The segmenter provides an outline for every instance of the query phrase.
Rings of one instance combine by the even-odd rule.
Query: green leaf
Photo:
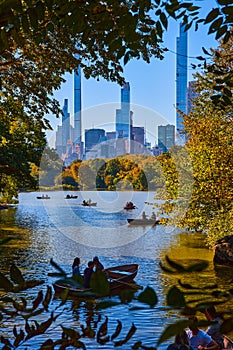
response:
[[[90,288],[95,292],[100,295],[109,295],[110,291],[110,286],[106,276],[104,272],[100,271],[97,271],[92,273],[90,281]]]
[[[14,287],[14,286],[11,281],[0,272],[0,285],[5,291],[9,291],[9,292],[13,291]]]
[[[158,34],[159,37],[162,38],[163,32],[162,27],[160,21],[157,21],[156,24],[156,30]]]
[[[40,285],[44,283],[44,281],[42,280],[28,280],[30,281],[26,281],[22,284],[15,286],[14,285],[13,291],[16,292],[22,291],[25,290],[32,288],[33,288]]]
[[[219,30],[218,29],[215,37],[216,40],[220,39],[220,37],[222,37],[227,31],[227,27],[228,29],[227,25],[222,26]]]
[[[229,318],[229,319],[224,320],[220,328],[220,332],[223,334],[226,334],[232,331],[233,329],[233,318]]]
[[[10,276],[12,281],[17,284],[21,284],[24,283],[25,280],[24,279],[21,272],[18,267],[14,264],[12,264],[10,270]]]
[[[98,302],[100,303],[96,304],[95,308],[96,310],[100,310],[112,307],[118,305],[122,304],[119,302],[114,301],[110,300],[106,300],[108,301]]]
[[[145,290],[138,295],[138,301],[142,302],[147,304],[151,306],[149,307],[153,307],[157,304],[158,300],[156,293],[152,288],[147,286]]]
[[[5,346],[9,347],[4,349],[8,349],[8,350],[13,348],[13,347],[11,343],[8,339],[3,337],[2,335],[0,338],[1,343],[7,345]]]
[[[166,299],[167,301],[167,305],[175,307],[184,307],[186,304],[185,300],[184,293],[179,290],[176,286],[172,286],[174,287],[171,287],[167,294]]]
[[[40,290],[38,293],[37,297],[33,300],[32,305],[32,309],[35,310],[39,305],[42,301],[43,299],[43,291]]]
[[[218,3],[221,5],[232,5],[232,0],[218,0]]]
[[[214,32],[219,30],[223,22],[223,18],[221,17],[217,19],[213,22],[212,23],[209,28],[208,34],[210,34],[214,33]]]
[[[210,56],[211,55],[203,46],[202,49],[205,54]]]
[[[130,51],[127,51],[124,56],[123,63],[124,61],[124,65],[126,65],[130,59],[131,55],[130,56]]]
[[[129,289],[123,289],[120,294],[119,296],[122,303],[128,303],[132,301],[134,297],[134,291]]]
[[[166,30],[167,30],[168,24],[167,18],[165,14],[163,13],[161,13],[160,18],[160,20]]]
[[[218,17],[219,14],[220,16],[220,12],[218,8],[213,9],[212,11],[210,11],[205,20],[205,24],[211,22]]]
[[[63,331],[63,333],[67,335],[69,338],[74,339],[76,338],[77,339],[81,338],[81,336],[79,332],[71,328],[68,328],[61,325],[61,327]]]
[[[190,321],[186,320],[181,320],[173,324],[172,324],[166,327],[166,328],[161,335],[157,343],[157,347],[158,346],[165,341],[180,333],[184,330],[189,326]]]
[[[56,269],[63,275],[65,276],[68,274],[52,259],[50,259],[50,264]]]
[[[45,298],[42,303],[46,311],[47,309],[48,311],[48,306],[51,300],[52,296],[52,290],[51,286],[47,286],[47,291],[45,297]]]

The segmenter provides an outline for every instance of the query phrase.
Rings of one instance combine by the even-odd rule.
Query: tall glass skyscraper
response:
[[[81,146],[81,70],[79,66],[77,69],[77,72],[74,72],[74,123],[73,140],[74,146],[78,145]]]
[[[116,110],[116,138],[122,138],[130,140],[130,86],[129,82],[126,82],[121,90],[121,109]]]
[[[176,73],[176,107],[183,112],[186,113],[187,109],[186,95],[187,91],[187,56],[188,36],[187,31],[184,30],[184,26],[180,24],[180,28],[179,35],[176,42],[177,46]],[[183,119],[181,115],[176,111],[176,128],[178,133],[182,132],[184,127],[182,123]]]

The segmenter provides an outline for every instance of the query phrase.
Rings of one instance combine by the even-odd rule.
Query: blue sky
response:
[[[135,126],[144,126],[147,132],[146,137],[152,144],[156,143],[157,125],[170,123],[175,125],[175,118],[176,112],[174,107],[176,98],[176,38],[179,34],[179,25],[177,21],[170,20],[168,30],[164,37],[164,46],[169,49],[163,60],[153,59],[150,64],[135,60],[129,62],[124,69],[125,80],[130,82],[131,94],[131,109],[134,113],[133,121]],[[115,111],[120,101],[120,87],[117,83],[107,82],[103,79],[99,81],[92,79],[87,80],[82,76],[82,108],[83,112],[82,125],[82,131],[89,128],[96,127],[102,127],[108,130],[114,130],[115,115]],[[208,35],[208,26],[201,26],[197,32],[191,29],[188,35],[188,79],[192,81],[192,76],[195,72],[191,67],[191,63],[197,64],[201,62],[194,58],[203,54],[202,47],[207,49],[216,47],[217,43],[213,35]],[[69,99],[69,111],[73,117],[73,76],[68,73],[65,77],[67,81],[62,85],[60,90],[56,91],[54,95],[63,107],[65,97]],[[202,15],[205,17],[212,7],[217,7],[216,1],[212,0],[206,0],[202,1],[196,1],[196,4],[202,7]],[[61,120],[58,120],[52,116],[48,116],[55,131],[53,132],[48,132],[48,138],[52,147],[54,136],[57,125],[61,125]]]

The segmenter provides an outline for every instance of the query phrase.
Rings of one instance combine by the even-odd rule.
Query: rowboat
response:
[[[161,224],[165,224],[167,223],[169,219],[167,218],[161,218],[156,220],[150,219],[127,219],[129,225],[140,226],[153,226]]]
[[[223,349],[227,349],[231,350],[230,349],[232,350],[233,348],[233,342],[230,338],[225,335],[223,335]]]
[[[78,197],[78,195],[68,195],[70,194],[66,195],[65,199],[77,199]]]
[[[128,203],[127,202],[124,208],[126,210],[131,210],[136,208],[136,206],[131,202]]]
[[[38,196],[35,198],[40,199],[49,199],[52,198],[47,195],[46,196],[42,195],[43,196]]]
[[[113,281],[128,282],[132,281],[136,276],[138,272],[139,268],[139,265],[137,264],[129,264],[127,265],[123,265],[115,266],[105,269],[104,271],[109,279]]]
[[[83,206],[90,206],[88,207],[93,206],[97,206],[97,202],[89,203],[86,202],[81,204]]]
[[[142,226],[147,226],[147,225],[151,226],[155,226],[155,225],[159,224],[159,220],[145,219],[127,219],[127,220],[129,224],[129,225]]]
[[[130,289],[136,292],[138,289],[142,289],[142,287],[135,283],[133,280],[137,274],[140,265],[134,264],[129,264],[127,265],[114,266],[104,270],[106,276],[109,283],[109,292],[107,296],[115,295],[119,294],[122,290],[126,289]],[[66,293],[67,296],[72,297],[76,297],[85,299],[92,298],[96,298],[101,296],[94,292],[89,288],[85,288],[76,282],[71,278],[67,278],[56,281],[53,285],[54,290],[56,294]]]

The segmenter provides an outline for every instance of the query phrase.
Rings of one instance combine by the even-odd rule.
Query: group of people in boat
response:
[[[88,201],[84,200],[83,200],[82,204],[84,205],[82,206],[90,206],[92,203],[91,199],[86,200]]]
[[[50,199],[50,198],[47,193],[45,196],[43,193],[41,197],[37,197],[37,198],[42,199]]]
[[[135,204],[131,201],[127,202],[124,208],[125,209],[135,209],[136,208]]]
[[[142,213],[142,220],[149,220],[147,219],[151,220],[156,221],[156,215],[153,211],[150,217],[149,219],[145,212],[144,210]]]
[[[84,270],[83,276],[84,280],[84,286],[85,288],[89,288],[90,286],[90,282],[91,276],[93,272],[98,270],[103,271],[104,269],[104,267],[97,256],[95,256],[92,260],[88,262],[87,266]],[[72,273],[73,277],[78,276],[82,276],[80,269],[80,264],[81,262],[79,257],[76,257],[73,262],[72,267]]]
[[[75,199],[79,197],[77,195],[73,195],[67,194],[66,197],[66,199]]]
[[[174,343],[168,346],[167,350],[219,350],[224,348],[223,340],[224,338],[223,334],[220,333],[221,319],[218,315],[214,306],[213,306],[203,311],[208,321],[215,322],[209,326],[205,331],[197,327],[198,320],[196,316],[189,319],[192,321],[192,326],[190,325],[188,329],[176,335]]]

